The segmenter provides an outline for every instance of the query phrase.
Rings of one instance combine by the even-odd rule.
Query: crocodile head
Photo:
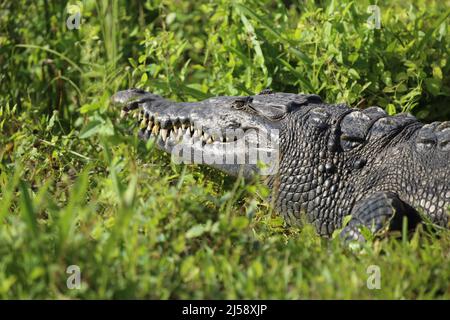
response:
[[[140,128],[139,134],[142,139],[155,139],[156,145],[162,150],[171,154],[174,161],[189,163],[198,163],[210,165],[236,177],[241,170],[244,177],[249,178],[255,173],[270,175],[276,173],[278,166],[278,136],[280,127],[286,115],[294,110],[299,105],[307,101],[299,95],[277,93],[270,99],[262,95],[258,95],[247,97],[217,97],[198,102],[183,102],[177,103],[139,89],[131,89],[117,92],[112,98],[112,103],[121,107],[123,115],[135,117]]]

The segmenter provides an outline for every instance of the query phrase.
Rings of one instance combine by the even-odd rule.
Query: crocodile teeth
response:
[[[206,142],[208,144],[214,143],[213,142],[213,141],[212,137],[209,137]]]
[[[218,132],[216,132],[212,134],[212,137],[213,141],[217,141],[221,142],[222,141],[222,137],[220,133]]]
[[[203,139],[204,141],[208,141],[210,138],[209,134],[205,132],[203,135]]]
[[[162,129],[160,130],[161,134],[162,140],[165,141],[167,140],[168,130],[166,129]]]
[[[152,130],[153,126],[153,122],[151,119],[148,123],[147,130],[150,130],[148,131]]]
[[[155,125],[152,130],[152,133],[155,135],[157,135],[159,131],[159,126],[157,125]]]
[[[123,110],[122,109],[120,116],[122,118],[126,117],[128,113],[127,111]]]

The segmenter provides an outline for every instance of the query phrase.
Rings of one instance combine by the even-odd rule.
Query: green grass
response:
[[[416,232],[371,241],[357,250],[350,250],[337,239],[326,240],[318,237],[311,226],[288,229],[263,200],[268,191],[256,182],[246,184],[204,167],[174,165],[150,143],[139,141],[118,117],[118,110],[110,109],[109,98],[116,90],[137,86],[173,99],[193,101],[215,95],[252,94],[268,86],[280,91],[318,93],[329,102],[344,102],[361,107],[379,104],[391,113],[408,111],[427,121],[449,119],[449,1],[379,2],[382,28],[373,30],[366,26],[368,1],[309,1],[305,2],[204,1],[70,1],[81,6],[83,19],[80,30],[67,31],[65,23],[69,13],[64,2],[22,0],[0,3],[0,298],[257,298],[306,299],[310,298],[413,299],[450,299],[450,233],[444,230],[430,231],[421,226]],[[81,289],[68,290],[66,268],[71,265],[80,266]],[[379,266],[381,289],[369,290],[370,266]]]

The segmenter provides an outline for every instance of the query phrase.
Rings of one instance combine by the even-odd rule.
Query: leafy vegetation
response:
[[[429,232],[420,227],[414,234],[369,241],[361,250],[351,251],[335,239],[320,239],[310,227],[287,228],[262,200],[267,190],[256,182],[247,185],[208,168],[174,165],[150,143],[139,141],[109,105],[109,97],[118,89],[138,87],[178,100],[196,100],[215,95],[233,95],[255,93],[268,86],[279,91],[317,93],[328,101],[344,102],[361,107],[378,104],[392,113],[408,111],[427,121],[449,119],[450,83],[448,1],[379,2],[381,29],[367,27],[369,1],[180,1],[91,0],[81,1],[2,1],[0,8],[0,298],[280,298],[293,299],[314,298],[450,299],[450,234],[446,231]],[[69,265],[78,265],[81,271],[81,288],[70,290],[66,284]],[[381,289],[369,290],[367,286],[372,264],[381,268]],[[65,20],[81,8],[81,29],[68,30]]]

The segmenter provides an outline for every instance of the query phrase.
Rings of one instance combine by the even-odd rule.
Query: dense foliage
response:
[[[0,2],[0,298],[443,298],[450,299],[450,234],[446,231],[424,231],[421,225],[414,233],[370,241],[362,248],[352,251],[342,245],[338,239],[320,239],[308,225],[303,228],[287,228],[262,200],[268,191],[256,182],[245,184],[208,168],[174,165],[150,143],[139,141],[109,105],[109,96],[120,88],[139,87],[178,100],[197,100],[216,95],[252,94],[268,87],[278,91],[316,93],[329,102],[346,102],[358,108],[378,104],[391,113],[408,111],[427,121],[450,119],[450,46],[448,1],[379,1],[381,28],[370,28],[366,22],[371,16],[369,1],[188,1],[88,0],[82,1],[18,0]],[[81,272],[81,289],[69,289],[66,283],[69,265],[78,265]],[[381,271],[381,289],[369,290],[367,284],[373,264]],[[80,9],[81,13],[80,29],[69,30],[65,21]]]

